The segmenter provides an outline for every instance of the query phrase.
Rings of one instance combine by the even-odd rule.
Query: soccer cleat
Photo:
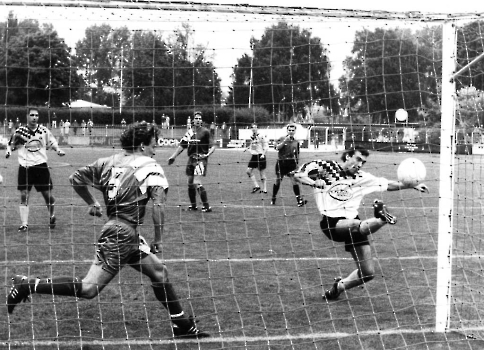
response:
[[[256,193],[260,192],[260,187],[256,186],[258,187],[255,187],[253,188],[251,193]]]
[[[203,338],[210,337],[210,334],[202,331],[196,327],[196,324],[194,318],[193,320],[193,316],[189,316],[189,325],[185,327],[181,327],[175,324],[173,324],[173,333],[175,338]]]
[[[27,232],[28,230],[28,225],[22,225],[18,228],[18,232]]]
[[[338,285],[339,283],[342,279],[342,277],[336,277],[332,287],[331,289],[325,291],[324,298],[325,296],[326,300],[333,300],[337,299],[342,292],[341,293],[338,289]]]
[[[56,225],[56,218],[57,217],[53,216],[49,218],[51,219],[50,220],[49,225],[50,229],[54,229]]]
[[[9,293],[7,297],[7,309],[9,314],[12,314],[14,309],[16,305],[23,301],[27,301],[30,294],[30,290],[28,284],[27,285],[28,277],[26,276],[17,275],[12,278],[13,284]]]
[[[271,201],[271,205],[275,205],[276,203],[276,197],[272,197]]]
[[[302,207],[307,204],[308,201],[304,199],[300,199],[302,200],[298,200],[298,207]]]
[[[259,191],[264,194],[267,194],[267,192],[268,191],[264,190]]]
[[[389,213],[385,205],[384,204],[381,200],[375,199],[373,206],[374,210],[374,216],[392,225],[396,224],[397,220],[397,218]]]
[[[197,206],[194,206],[192,205],[188,207],[187,210],[188,211],[196,211],[198,210]]]
[[[202,213],[203,212],[209,213],[212,212],[212,208],[210,207],[203,207],[202,209]]]

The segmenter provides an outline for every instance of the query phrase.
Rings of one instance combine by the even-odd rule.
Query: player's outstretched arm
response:
[[[178,146],[174,153],[169,157],[168,161],[168,165],[172,165],[175,161],[175,159],[179,154],[183,152],[184,148],[180,146]]]
[[[389,181],[387,190],[390,191],[396,191],[406,189],[415,189],[423,193],[429,193],[429,189],[428,188],[425,184],[421,183],[415,186],[414,186],[410,184],[405,184],[399,181]]]

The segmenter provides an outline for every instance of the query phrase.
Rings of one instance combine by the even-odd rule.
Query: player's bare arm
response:
[[[156,186],[151,189],[151,198],[153,203],[152,218],[154,226],[154,239],[150,246],[152,252],[156,254],[161,251],[162,245],[162,238],[164,230],[164,220],[165,214],[166,196],[167,192],[164,188],[159,186]]]
[[[80,181],[78,177],[77,178],[75,173],[69,177],[70,182],[73,187],[74,191],[88,204],[89,208],[89,215],[93,216],[102,217],[102,208],[98,201],[94,197],[90,191],[86,183]]]
[[[413,186],[409,184],[405,184],[399,181],[389,181],[387,191],[396,191],[406,189],[414,189],[419,191],[420,192],[425,193],[429,193],[429,189],[428,188],[425,184],[421,183],[415,186]]]
[[[180,146],[178,146],[174,153],[169,157],[168,162],[169,165],[173,164],[175,162],[175,158],[180,154],[183,152],[184,148]]]

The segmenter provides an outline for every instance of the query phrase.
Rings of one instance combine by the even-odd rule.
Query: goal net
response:
[[[43,196],[32,189],[29,195],[28,231],[20,232],[17,152],[0,163],[1,190],[0,260],[4,296],[10,292],[12,276],[49,277],[66,276],[83,278],[90,269],[105,218],[92,218],[69,182],[69,176],[81,167],[120,151],[119,137],[129,123],[144,121],[157,124],[162,134],[154,157],[163,167],[169,183],[162,251],[157,256],[164,261],[185,313],[196,317],[198,327],[212,335],[203,339],[174,338],[169,315],[154,295],[149,279],[127,266],[93,300],[33,294],[11,314],[0,315],[0,348],[66,348],[275,349],[476,349],[482,347],[482,204],[484,95],[483,67],[484,33],[479,16],[334,10],[271,6],[229,5],[152,1],[0,1],[0,61],[1,143],[3,147],[17,127],[26,123],[26,106],[38,108],[39,123],[49,128],[67,154],[63,158],[48,152],[57,222],[51,229]],[[369,236],[371,254],[357,262],[343,243],[328,239],[320,227],[321,215],[310,187],[293,184],[291,176],[284,176],[276,194],[277,139],[286,136],[289,123],[294,123],[300,147],[299,165],[318,159],[340,162],[345,151],[358,145],[371,151],[363,170],[396,181],[398,164],[406,158],[418,158],[426,165],[428,194],[411,189],[368,194],[359,207],[359,219],[374,218],[373,201],[380,198],[398,221]],[[199,111],[217,149],[208,161],[207,175],[201,179],[213,212],[204,212],[197,192],[198,210],[190,212],[184,151],[171,166],[167,161],[193,123],[194,111]],[[265,183],[257,167],[247,176],[253,123],[269,143]],[[373,278],[331,300],[324,297],[338,276],[345,278],[363,265],[371,267]],[[150,207],[139,232],[150,242],[153,238]]]

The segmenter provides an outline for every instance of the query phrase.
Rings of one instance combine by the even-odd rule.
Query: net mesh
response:
[[[30,303],[18,305],[13,314],[0,316],[0,345],[9,348],[122,348],[281,349],[476,349],[482,346],[481,296],[482,160],[482,63],[477,62],[455,79],[458,105],[456,122],[455,189],[451,319],[448,333],[434,333],[438,227],[442,21],[450,18],[441,14],[398,13],[184,3],[132,2],[37,3],[23,1],[23,5],[1,2],[6,12],[1,21],[0,90],[3,141],[9,138],[19,123],[25,124],[25,105],[39,107],[41,123],[49,127],[67,153],[63,159],[49,152],[49,164],[53,180],[57,222],[55,230],[48,227],[49,220],[43,197],[34,190],[29,195],[29,231],[19,234],[16,152],[1,164],[2,220],[0,257],[5,295],[15,274],[39,277],[84,276],[92,263],[97,241],[105,220],[88,217],[83,202],[70,187],[68,177],[78,168],[119,150],[119,136],[129,122],[145,120],[160,125],[163,136],[155,158],[163,167],[170,184],[162,251],[158,256],[165,262],[186,314],[196,315],[199,327],[213,336],[202,340],[174,339],[168,314],[154,296],[149,279],[127,266],[92,300],[33,294]],[[375,279],[345,292],[334,302],[321,297],[337,276],[346,276],[357,267],[342,243],[330,241],[320,230],[320,215],[310,190],[300,187],[308,205],[298,208],[291,180],[284,177],[275,205],[271,205],[277,155],[272,147],[267,154],[267,193],[251,193],[255,184],[246,175],[249,153],[243,151],[255,121],[272,146],[285,132],[286,123],[297,122],[301,147],[300,164],[316,159],[339,160],[344,149],[358,144],[371,150],[365,171],[394,180],[399,162],[413,156],[425,162],[430,195],[411,190],[379,193],[365,197],[358,216],[363,219],[373,217],[373,199],[381,198],[399,221],[370,236]],[[190,212],[185,172],[186,154],[182,153],[171,167],[166,162],[191,124],[194,110],[201,110],[204,122],[219,147],[209,159],[208,173],[203,181],[213,213]],[[458,20],[457,70],[467,65],[484,52],[480,20],[475,16],[454,14],[452,19]],[[150,209],[140,233],[149,240],[153,238]],[[408,112],[403,120],[396,118],[398,109]],[[263,185],[256,169],[257,185]]]

